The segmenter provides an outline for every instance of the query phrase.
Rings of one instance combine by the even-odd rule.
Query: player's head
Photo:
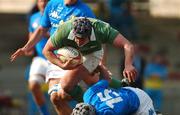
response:
[[[81,18],[78,18],[74,20],[73,25],[73,32],[75,36],[75,40],[76,42],[79,46],[83,45],[83,44],[88,42],[91,35],[92,28],[92,24],[91,24],[90,20],[85,17]]]
[[[67,6],[73,5],[78,1],[76,0],[64,0],[64,4]]]
[[[43,13],[46,5],[48,1],[49,0],[37,0],[37,4],[38,8],[40,11],[41,12]]]
[[[90,20],[85,17],[81,18],[79,18],[75,19],[73,23],[74,31],[75,36],[84,39],[82,38],[90,37],[92,29],[92,25],[90,21]]]
[[[74,107],[73,111],[71,115],[96,115],[95,112],[95,108],[92,106],[88,104],[84,103],[81,103],[77,104],[75,108]]]

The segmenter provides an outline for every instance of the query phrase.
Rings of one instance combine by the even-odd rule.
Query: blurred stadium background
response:
[[[132,0],[132,5],[135,11],[136,11],[134,16],[138,30],[139,35],[138,42],[144,45],[146,49],[144,53],[145,57],[149,60],[153,53],[163,48],[167,54],[169,64],[168,65],[169,75],[163,86],[163,91],[165,94],[162,112],[166,115],[180,115],[180,109],[179,111],[180,101],[180,44],[180,0]],[[24,77],[26,66],[30,63],[31,59],[30,57],[22,57],[12,63],[10,62],[9,58],[12,52],[23,45],[26,41],[28,36],[27,25],[27,14],[32,7],[35,1],[31,0],[0,0],[0,60],[0,96],[5,95],[13,99],[13,105],[8,108],[2,109],[3,107],[0,101],[0,114],[11,115],[27,115],[27,84]],[[107,64],[112,73],[120,79],[120,69],[119,64],[122,57],[122,52],[108,45],[107,54],[108,52],[107,60]],[[108,0],[84,0],[93,10],[97,16],[97,17],[106,21],[109,17]],[[10,101],[5,103],[11,103]]]

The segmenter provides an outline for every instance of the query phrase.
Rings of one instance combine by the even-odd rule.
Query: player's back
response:
[[[151,99],[148,95],[147,93],[146,93],[142,90],[138,88],[128,87],[125,87],[121,89],[124,89],[129,90],[137,95],[139,100],[139,105],[138,110],[132,115],[156,115],[155,109],[154,108],[153,103]],[[132,101],[130,97],[130,102],[132,105],[133,101],[133,99]],[[129,96],[131,96],[130,94]]]
[[[135,113],[138,109],[140,104],[139,98],[138,97],[134,92],[127,88],[116,89],[108,88],[108,82],[104,80],[99,81],[99,82],[92,86],[85,92],[84,97],[84,102],[87,103],[88,103],[94,106],[96,110],[96,114],[99,115],[127,115]]]

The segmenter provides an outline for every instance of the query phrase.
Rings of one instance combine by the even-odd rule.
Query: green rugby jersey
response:
[[[78,49],[84,55],[86,55],[95,51],[101,50],[102,48],[102,44],[107,43],[112,44],[114,40],[118,34],[119,32],[110,26],[109,24],[99,20],[98,19],[88,18],[91,21],[93,28],[91,33],[90,42],[80,47],[78,46],[74,40],[73,25],[73,21],[77,18],[74,18],[60,25],[59,26],[56,32],[51,36],[51,40],[53,44],[56,48],[60,48],[66,46],[70,46]]]

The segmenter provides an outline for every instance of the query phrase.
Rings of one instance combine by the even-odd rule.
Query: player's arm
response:
[[[103,78],[109,81],[110,83],[111,81],[111,77],[109,77],[113,74],[102,64],[99,64],[95,71],[93,72],[96,73],[96,71],[101,73]]]
[[[44,28],[41,26],[39,26],[31,36],[30,38],[26,44],[23,48],[25,49],[23,50],[27,50],[27,51],[33,47],[34,47],[37,42],[40,41],[41,38],[47,33],[48,33],[48,28]]]
[[[68,69],[72,69],[70,65],[71,63],[70,64],[71,60],[69,60],[64,63],[59,60],[61,59],[57,59],[59,58],[54,54],[54,50],[58,49],[57,48],[53,46],[53,44],[51,40],[52,39],[49,39],[46,44],[43,50],[43,53],[46,58],[52,63],[62,68],[63,69],[67,70]]]
[[[26,52],[25,51],[25,56],[31,56],[35,53],[35,49],[33,48],[31,48],[31,49]],[[30,32],[29,32],[28,36],[28,40],[32,35],[34,33]]]
[[[63,64],[62,63],[57,57],[54,53],[54,50],[58,49],[54,47],[52,41],[51,43],[51,39],[49,39],[46,44],[43,50],[43,53],[46,58],[52,63],[56,65],[61,67],[62,68],[63,68]]]
[[[28,41],[25,45],[24,47],[20,48],[14,53],[11,55],[11,61],[14,61],[17,57],[25,55],[25,53],[32,49],[39,40],[40,42],[40,40],[43,36],[43,35],[47,34],[48,30],[47,28],[44,28],[40,26],[41,27],[38,27],[35,31],[30,37]]]
[[[100,21],[98,21],[100,22],[96,24],[96,30],[100,33],[102,37],[100,39],[102,43],[107,43],[112,44],[116,47],[125,49],[124,50],[125,56],[125,67],[123,72],[123,76],[129,80],[130,82],[135,80],[135,78],[137,74],[135,67],[131,64],[133,64],[134,48],[133,44],[132,44],[123,36],[116,30],[113,28],[107,23]]]
[[[124,50],[125,56],[125,60],[124,64],[125,62],[125,67],[123,71],[123,75],[126,79],[127,77],[129,81],[130,82],[134,81],[137,75],[137,72],[134,66],[133,65],[134,48],[133,44],[128,41],[125,37],[120,34],[118,34],[115,38],[113,42],[113,45],[117,47],[125,49]]]

